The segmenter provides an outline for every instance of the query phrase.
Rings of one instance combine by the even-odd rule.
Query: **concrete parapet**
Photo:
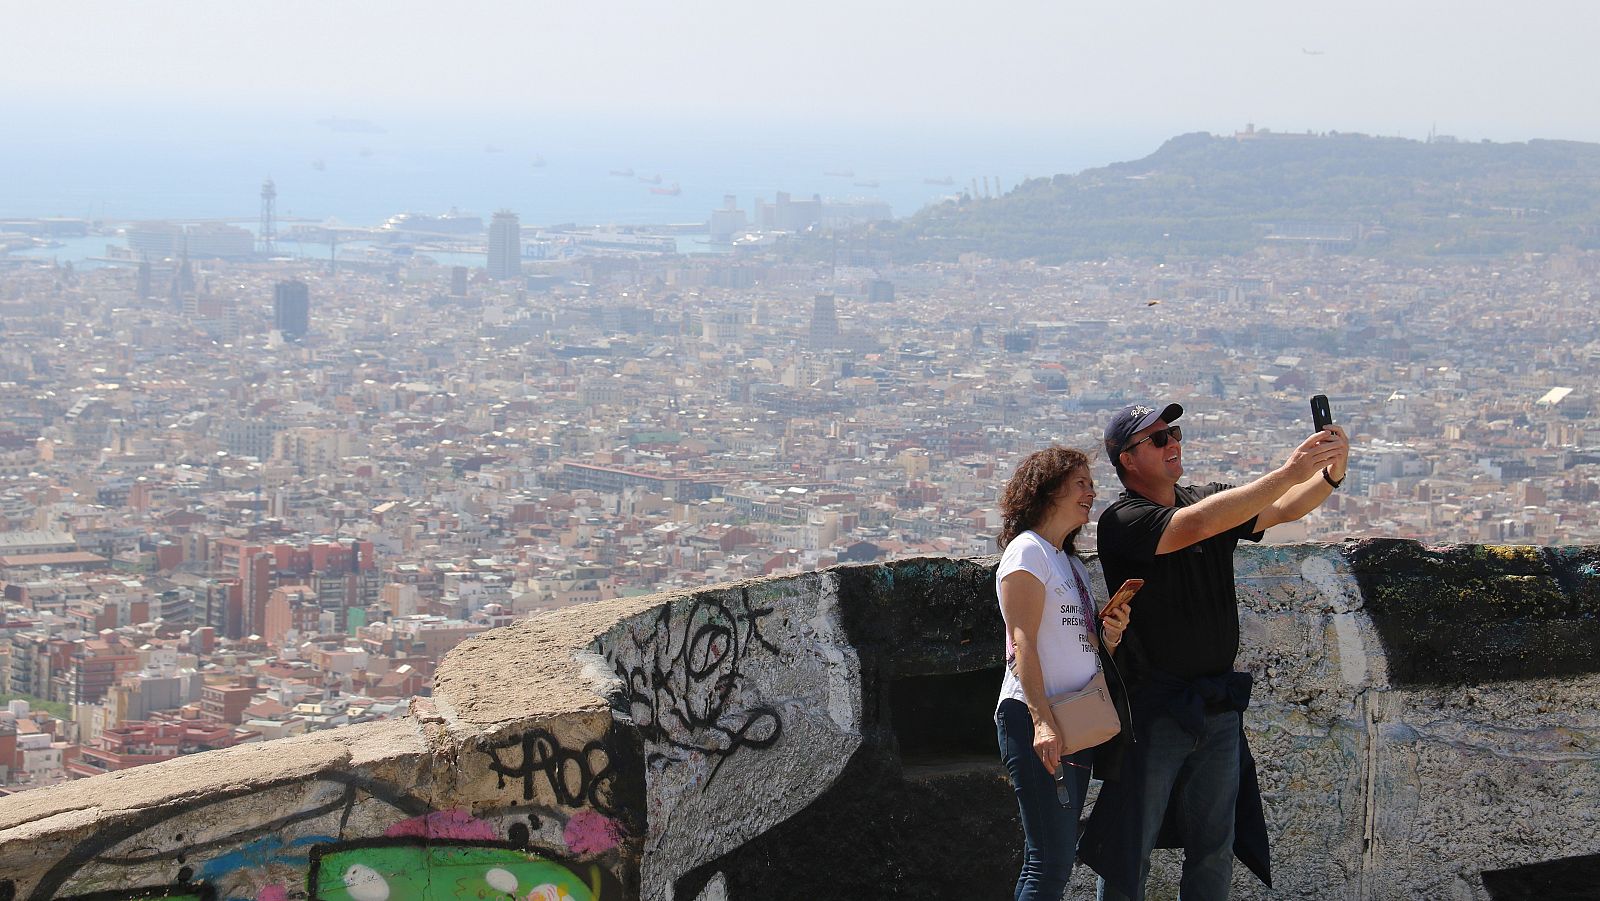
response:
[[[743,899],[1009,896],[1021,845],[1014,800],[995,755],[992,716],[1003,650],[990,559],[911,559],[574,607],[474,637],[442,661],[431,698],[417,701],[409,718],[212,752],[0,799],[0,898],[402,899]],[[1382,540],[1343,546],[1249,547],[1239,553],[1243,668],[1257,679],[1245,726],[1260,768],[1274,856],[1275,897],[1402,898],[1528,898],[1592,871],[1600,843],[1600,549],[1436,548]],[[1172,897],[1177,857],[1159,851],[1150,897]],[[1270,894],[1240,871],[1235,896],[1262,899]],[[1092,875],[1079,868],[1070,897],[1091,897]]]

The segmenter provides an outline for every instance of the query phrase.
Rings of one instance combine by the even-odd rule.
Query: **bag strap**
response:
[[[1068,555],[1067,565],[1072,574],[1080,596],[1080,607],[1083,612],[1091,645],[1097,653],[1100,649],[1101,643],[1099,629],[1099,622],[1093,598],[1080,573],[1075,561]]]

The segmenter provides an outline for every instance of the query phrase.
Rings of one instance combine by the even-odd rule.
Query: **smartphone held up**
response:
[[[1314,427],[1314,431],[1325,431],[1333,422],[1330,405],[1326,395],[1319,394],[1311,397],[1310,402]]]

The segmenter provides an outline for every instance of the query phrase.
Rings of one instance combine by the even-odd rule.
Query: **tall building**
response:
[[[196,291],[196,281],[187,249],[182,251],[180,264],[175,274],[175,279],[178,291],[186,295],[193,295]]]
[[[176,257],[183,247],[184,228],[176,223],[161,221],[134,222],[128,226],[125,232],[126,241],[133,254],[158,260],[170,257]]]
[[[199,223],[186,227],[184,234],[185,247],[188,254],[196,258],[250,258],[255,254],[256,237],[247,229],[222,223]]]
[[[285,339],[300,339],[309,333],[309,289],[305,283],[298,281],[286,281],[277,283],[274,294],[274,328],[281,333]]]
[[[819,294],[815,297],[809,332],[809,347],[814,350],[833,348],[838,344],[839,331],[835,307],[835,298],[833,294]]]
[[[810,200],[793,200],[787,192],[777,192],[775,204],[767,204],[758,198],[755,202],[754,218],[758,227],[767,230],[802,231],[813,225],[820,224],[823,217],[823,203],[820,195],[813,195]]]
[[[184,226],[170,222],[134,222],[126,231],[128,245],[133,254],[156,260],[184,255],[200,258],[249,258],[254,254],[256,237],[246,229],[222,223],[206,222]]]
[[[737,202],[734,195],[725,195],[723,208],[711,212],[708,224],[709,239],[715,242],[729,242],[745,231],[748,224],[745,212],[737,208]]]
[[[521,271],[520,223],[516,214],[502,209],[494,214],[489,230],[487,274],[492,278],[503,279],[520,277]]]

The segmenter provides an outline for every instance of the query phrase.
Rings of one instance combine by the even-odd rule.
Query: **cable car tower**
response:
[[[261,190],[261,208],[258,238],[260,249],[263,254],[271,255],[276,253],[275,242],[276,238],[275,201],[277,196],[274,183],[270,177],[263,182]]]

